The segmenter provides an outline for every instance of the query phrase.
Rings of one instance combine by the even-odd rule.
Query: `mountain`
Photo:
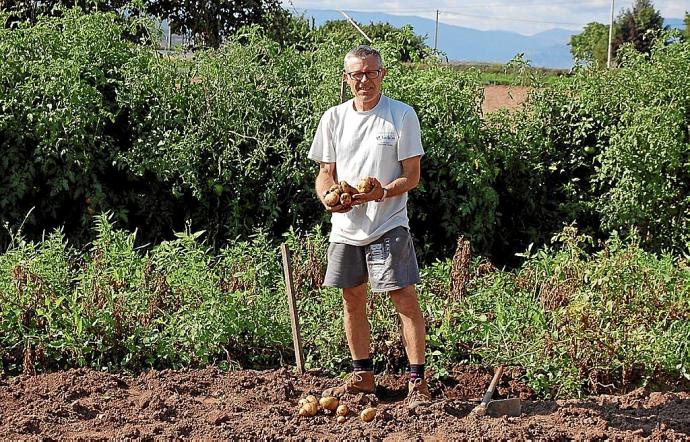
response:
[[[506,63],[519,53],[524,53],[526,59],[530,60],[533,66],[556,68],[570,68],[573,64],[567,43],[574,31],[562,29],[553,29],[529,36],[507,31],[484,31],[441,23],[439,23],[438,40],[438,48],[445,53],[450,61],[464,61]],[[386,22],[398,27],[408,24],[412,26],[416,34],[426,36],[426,43],[433,47],[434,41],[435,21],[415,16],[400,16],[382,13],[369,13],[347,12],[358,23],[364,24]],[[312,17],[317,27],[329,20],[340,20],[345,18],[337,10],[297,10],[298,14],[304,12],[305,17]]]
[[[566,69],[573,66],[573,62],[568,44],[572,35],[580,32],[576,31],[556,28],[528,36],[513,32],[496,30],[492,31],[483,31],[475,29],[439,23],[438,40],[438,48],[445,53],[450,61],[459,61],[505,63],[509,61],[518,53],[524,53],[525,59],[530,60],[533,66]],[[412,26],[416,34],[426,36],[426,43],[433,47],[434,43],[435,21],[415,16],[401,16],[382,13],[369,13],[347,12],[359,24],[386,22],[398,27],[408,24]],[[304,13],[305,17],[312,17],[314,22],[318,26],[330,20],[341,20],[345,18],[336,10],[298,10],[297,13]],[[666,19],[665,24],[673,27],[684,28],[683,19]]]
[[[682,19],[670,18],[668,19],[664,19],[664,25],[668,26],[668,27],[682,30],[685,29],[685,24]]]

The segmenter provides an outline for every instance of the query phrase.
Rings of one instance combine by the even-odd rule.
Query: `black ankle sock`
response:
[[[425,364],[411,364],[409,365],[410,371],[410,380],[420,379],[424,379],[424,372]]]
[[[371,358],[365,358],[367,359],[353,360],[353,365],[354,371],[373,371],[373,363]]]

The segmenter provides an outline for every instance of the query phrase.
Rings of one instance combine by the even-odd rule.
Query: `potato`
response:
[[[360,416],[361,420],[365,422],[369,422],[373,420],[376,414],[376,409],[371,407],[367,408],[365,408],[360,414]]]
[[[344,417],[345,415],[346,417],[349,412],[349,409],[347,405],[344,404],[340,405],[339,405],[336,410],[336,415]]]
[[[359,182],[357,186],[357,189],[359,193],[368,193],[372,191],[374,186],[373,185],[371,177],[365,177],[367,178],[362,178]]]
[[[310,402],[305,398],[303,398],[298,401],[298,406],[301,408],[306,404]]]
[[[336,192],[340,193],[340,188],[339,184],[333,184],[329,189],[327,192]]]
[[[337,417],[337,421],[339,424],[343,424],[347,419],[346,417],[341,415]]]
[[[348,206],[352,204],[352,197],[350,193],[344,193],[340,195],[340,203],[343,205]]]
[[[317,404],[312,402],[308,402],[303,406],[299,409],[299,414],[300,416],[311,417],[315,416],[317,414],[318,408]]]
[[[308,395],[306,398],[307,401],[316,404],[318,404],[318,402],[317,398],[313,395]]]
[[[324,201],[327,206],[332,207],[333,207],[339,204],[340,200],[340,195],[336,192],[330,192],[324,197]]]
[[[341,194],[343,194],[347,193],[352,195],[358,193],[357,189],[353,187],[348,183],[345,181],[340,181],[339,185],[340,187]]]
[[[319,401],[320,406],[324,409],[327,410],[331,411],[336,410],[337,407],[338,409],[339,401],[337,398],[330,396],[326,397],[322,397]]]

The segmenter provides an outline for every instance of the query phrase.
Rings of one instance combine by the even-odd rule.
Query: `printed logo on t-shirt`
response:
[[[397,141],[397,134],[394,132],[387,131],[385,132],[379,132],[376,137],[376,141],[377,147],[392,147],[396,145]]]

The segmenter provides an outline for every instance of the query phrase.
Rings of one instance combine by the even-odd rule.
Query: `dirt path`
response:
[[[523,103],[526,99],[530,88],[516,86],[514,87],[502,85],[487,85],[484,89],[485,98],[482,104],[482,110],[485,114],[501,108],[513,109]]]
[[[523,400],[523,415],[518,418],[469,417],[469,413],[478,401],[490,378],[490,373],[480,368],[460,367],[448,382],[431,384],[433,392],[438,399],[426,414],[411,415],[402,402],[405,391],[405,378],[398,376],[380,375],[377,396],[348,397],[345,401],[357,412],[368,402],[378,402],[378,414],[373,422],[364,423],[352,414],[344,424],[336,423],[335,418],[321,413],[311,419],[297,416],[297,401],[308,394],[319,394],[324,388],[338,384],[337,380],[315,371],[299,378],[286,369],[224,373],[212,368],[186,371],[150,371],[137,376],[116,375],[84,369],[42,375],[0,379],[0,431],[3,439],[80,438],[84,439],[123,438],[157,439],[161,438],[248,439],[406,440],[419,437],[429,440],[452,440],[474,438],[497,439],[534,439],[559,440],[564,438],[628,440],[643,437],[659,440],[690,440],[690,394],[686,392],[674,393],[651,393],[640,389],[623,396],[601,396],[587,400],[555,401],[535,401],[529,388],[515,380],[520,374],[514,371],[505,375],[498,389],[501,395],[520,396]]]

